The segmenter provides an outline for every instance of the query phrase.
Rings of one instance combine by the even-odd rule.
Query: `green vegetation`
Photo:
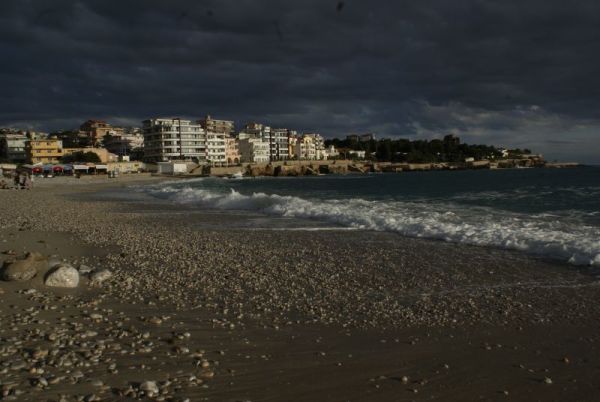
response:
[[[102,137],[101,146],[105,148],[107,148],[108,145],[110,145],[114,138],[114,136],[108,133]]]
[[[99,157],[96,153],[92,152],[84,152],[81,151],[66,155],[61,158],[61,162],[64,163],[83,162],[100,163],[101,161]]]
[[[405,139],[386,139],[365,141],[332,139],[325,142],[326,146],[333,145],[340,151],[342,157],[345,157],[344,150],[362,150],[366,152],[365,159],[384,161],[418,163],[453,162],[463,162],[467,158],[472,158],[476,160],[487,159],[499,159],[502,155],[501,151],[493,146],[461,144],[458,137],[448,135],[442,140],[438,139],[430,140],[418,140],[412,141]]]
[[[86,136],[79,135],[79,131],[75,130],[68,130],[66,131],[61,131],[50,133],[49,137],[55,136],[63,142],[63,148],[82,148],[87,147],[92,145],[90,139]]]

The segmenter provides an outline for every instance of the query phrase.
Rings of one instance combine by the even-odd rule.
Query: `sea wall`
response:
[[[560,168],[580,166],[576,163],[550,163],[537,159],[505,159],[493,161],[486,160],[463,162],[413,163],[374,162],[370,161],[336,160],[324,161],[279,161],[268,163],[243,164],[229,167],[211,167],[208,173],[212,176],[228,176],[241,173],[247,176],[301,176],[325,174],[362,174],[374,172],[391,172],[395,173],[417,171],[446,170],[481,169],[492,169],[538,167]]]
[[[361,174],[367,171],[362,163],[356,164],[351,161],[335,160],[331,161],[279,161],[270,163],[242,164],[237,166],[225,167],[210,167],[210,176],[228,176],[241,173],[247,176],[300,176],[326,174],[345,174],[349,172],[360,170]]]

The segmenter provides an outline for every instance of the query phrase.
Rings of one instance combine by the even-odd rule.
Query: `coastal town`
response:
[[[113,178],[120,174],[146,172],[159,174],[232,176],[287,175],[291,176],[336,173],[397,172],[421,170],[486,169],[542,167],[570,167],[576,164],[547,163],[543,157],[528,150],[497,148],[490,146],[461,144],[460,138],[451,134],[429,141],[378,139],[374,133],[350,134],[344,139],[326,139],[319,133],[303,133],[287,128],[274,128],[265,124],[253,122],[246,124],[237,132],[233,120],[217,120],[208,115],[198,120],[175,118],[153,118],[142,121],[142,127],[119,127],[102,120],[87,120],[77,129],[48,133],[16,128],[0,128],[0,167],[5,174],[21,169],[32,175],[44,176],[106,174]]]

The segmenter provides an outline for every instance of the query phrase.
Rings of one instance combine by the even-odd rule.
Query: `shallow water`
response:
[[[534,169],[420,172],[412,173],[282,178],[251,178],[236,180],[209,178],[174,181],[137,188],[137,194],[148,195],[157,202],[182,204],[194,208],[239,211],[289,219],[291,229],[297,226],[297,219],[309,219],[315,221],[315,228],[334,227],[394,232],[406,236],[436,239],[460,243],[519,250],[579,265],[600,265],[600,167],[586,167],[574,169]],[[277,219],[277,230],[286,229],[285,220]],[[268,220],[261,220],[260,228],[268,227]]]

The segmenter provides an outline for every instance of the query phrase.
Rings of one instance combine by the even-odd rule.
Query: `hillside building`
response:
[[[209,114],[203,119],[196,121],[206,132],[219,133],[225,134],[229,136],[233,135],[234,133],[235,126],[233,121],[225,120],[221,120],[213,119]]]
[[[123,129],[118,127],[114,127],[108,123],[104,121],[100,120],[88,120],[80,126],[80,134],[89,138],[91,145],[99,145],[105,135],[109,134],[113,136],[121,136],[123,133]]]
[[[129,155],[134,151],[142,148],[144,144],[144,138],[142,130],[136,127],[123,128],[121,134],[112,135],[108,141],[104,141],[104,147],[110,151],[110,152],[120,156]]]

